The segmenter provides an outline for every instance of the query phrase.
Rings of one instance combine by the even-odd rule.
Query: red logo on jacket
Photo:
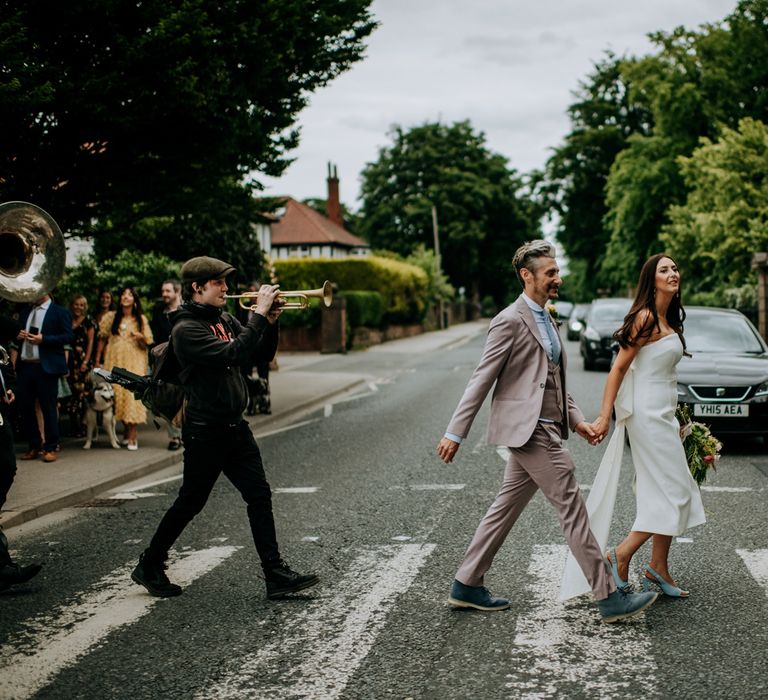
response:
[[[214,335],[218,338],[224,341],[228,342],[233,339],[232,333],[227,330],[222,322],[219,322],[214,325],[209,325]]]

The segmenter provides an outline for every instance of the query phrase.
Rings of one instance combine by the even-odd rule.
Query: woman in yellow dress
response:
[[[103,366],[109,370],[116,366],[126,369],[139,375],[146,375],[148,371],[148,347],[154,340],[148,320],[143,314],[139,297],[132,287],[126,286],[121,289],[118,296],[119,304],[117,310],[106,313],[100,322],[97,352],[97,366]],[[115,418],[123,422],[125,439],[129,450],[138,450],[137,431],[137,424],[146,422],[147,410],[141,402],[133,398],[132,392],[115,385]]]

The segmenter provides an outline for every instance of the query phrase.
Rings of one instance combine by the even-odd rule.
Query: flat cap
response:
[[[200,256],[192,258],[184,263],[181,270],[181,276],[184,281],[190,281],[214,279],[219,279],[225,277],[236,270],[232,265],[218,259],[206,256]]]

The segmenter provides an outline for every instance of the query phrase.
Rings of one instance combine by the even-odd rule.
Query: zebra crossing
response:
[[[355,548],[333,586],[319,587],[317,595],[289,609],[278,637],[237,659],[232,668],[221,671],[195,697],[202,700],[248,697],[269,698],[336,698],[342,696],[350,680],[371,650],[395,607],[408,601],[402,599],[418,577],[428,575],[424,570],[438,547],[433,543],[403,543]],[[643,615],[617,628],[600,624],[588,595],[563,605],[556,596],[567,553],[566,545],[544,544],[531,547],[527,578],[528,602],[516,612],[510,669],[505,689],[511,697],[557,697],[565,684],[589,697],[611,697],[617,682],[611,671],[618,655],[634,659],[620,683],[652,698],[659,693],[648,618]],[[0,651],[0,698],[24,700],[51,685],[62,671],[86,662],[90,651],[108,645],[111,633],[141,623],[163,599],[151,598],[129,580],[133,560],[109,573],[68,602],[29,621]],[[222,565],[241,547],[219,545],[180,553],[170,565],[169,576],[194,594],[194,582]],[[768,549],[737,549],[736,553],[743,562],[746,570],[768,596]],[[444,608],[445,581],[440,581],[434,601],[435,609]],[[434,635],[448,634],[436,623]]]

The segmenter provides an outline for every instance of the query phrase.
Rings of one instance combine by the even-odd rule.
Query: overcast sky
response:
[[[438,120],[447,123],[467,119],[486,135],[489,148],[505,156],[520,173],[543,166],[552,148],[558,145],[570,128],[565,110],[572,101],[572,92],[608,48],[618,55],[641,55],[651,50],[646,33],[683,25],[690,28],[722,19],[735,8],[735,0],[392,0],[374,0],[371,10],[380,24],[370,38],[364,60],[311,97],[311,104],[300,114],[301,144],[293,153],[295,160],[280,179],[262,179],[268,194],[285,194],[298,198],[325,197],[327,161],[338,164],[342,201],[356,209],[359,205],[359,174],[366,163],[377,159],[378,149],[390,143],[387,133],[393,123],[407,127]]]

